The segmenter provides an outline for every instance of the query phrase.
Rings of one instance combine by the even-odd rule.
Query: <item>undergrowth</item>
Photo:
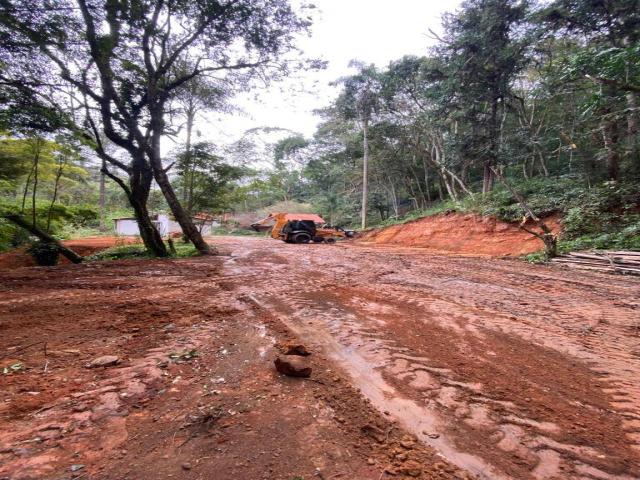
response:
[[[137,259],[154,258],[154,255],[149,252],[142,244],[131,244],[112,247],[108,249],[99,252],[87,258],[88,261],[109,260],[132,259]],[[197,256],[198,252],[192,244],[187,244],[180,242],[175,242],[176,255],[168,258],[184,258]]]
[[[251,229],[243,228],[237,226],[233,226],[225,227],[221,226],[217,227],[211,229],[211,235],[234,236],[264,236],[264,232],[257,232]]]

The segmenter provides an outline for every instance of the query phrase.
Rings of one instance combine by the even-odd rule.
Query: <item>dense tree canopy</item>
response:
[[[40,0],[20,1],[3,0],[0,15],[0,83],[7,113],[3,117],[44,129],[60,127],[52,124],[50,112],[55,112],[54,118],[93,146],[103,162],[103,172],[122,187],[134,209],[145,245],[158,255],[166,255],[166,249],[148,214],[147,205],[152,179],[157,182],[172,212],[186,234],[201,252],[207,252],[208,248],[175,194],[161,156],[161,138],[172,133],[171,114],[173,105],[198,78],[217,75],[230,84],[249,81],[253,75],[273,77],[287,72],[290,64],[278,60],[292,50],[295,34],[306,29],[310,22],[296,14],[286,0],[243,0],[237,1],[197,0],[140,0],[125,2],[114,0],[58,0],[53,2]],[[46,112],[46,118],[23,119],[9,113],[18,111],[25,98],[32,112]],[[124,158],[109,153],[105,147],[105,138],[123,152]],[[202,88],[193,95],[202,98]]]

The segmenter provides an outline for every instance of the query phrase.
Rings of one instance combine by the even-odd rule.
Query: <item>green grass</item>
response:
[[[71,225],[63,225],[56,237],[63,240],[99,236],[110,236],[114,235],[114,231],[111,228],[104,231],[101,230],[97,227],[75,226]]]
[[[155,257],[141,244],[132,244],[112,247],[108,249],[99,252],[87,258],[87,261],[132,259],[147,259]],[[199,253],[191,243],[186,244],[181,242],[174,242],[177,255],[168,258],[185,258],[197,256]]]
[[[266,234],[263,232],[257,232],[251,229],[242,228],[236,227],[217,227],[212,229],[211,235],[230,236],[263,236]]]

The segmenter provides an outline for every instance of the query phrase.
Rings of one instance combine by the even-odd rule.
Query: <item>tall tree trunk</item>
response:
[[[437,184],[438,190],[439,200],[442,201],[444,200],[444,195],[442,187],[442,180],[440,176],[439,175]]]
[[[626,94],[628,115],[627,116],[627,150],[631,163],[633,169],[638,177],[640,175],[640,141],[638,137],[640,131],[638,123],[638,110],[637,96],[636,92],[631,91]]]
[[[34,171],[35,164],[32,164],[32,166],[27,178],[26,181],[24,188],[22,197],[21,210],[21,214],[25,214],[24,213],[26,206],[26,201],[32,176]]]
[[[491,106],[491,114],[489,128],[489,152],[483,163],[483,193],[488,193],[493,189],[494,183],[494,176],[493,167],[496,163],[499,144],[499,129],[497,124],[498,120],[498,97],[494,97]]]
[[[423,158],[424,179],[425,183],[426,200],[430,205],[432,201],[431,197],[430,188],[429,171],[428,173],[427,161]]]
[[[604,146],[606,153],[605,158],[607,171],[607,175],[610,180],[618,180],[619,176],[619,158],[617,150],[617,138],[618,140],[617,125],[615,119],[605,119],[601,127]]]
[[[420,208],[425,208],[426,204],[425,203],[425,194],[422,188],[422,187],[419,176],[415,170],[413,165],[411,165],[410,170],[415,180],[416,185],[421,199],[420,204]],[[414,158],[414,165],[415,163],[415,156]]]
[[[395,183],[391,182],[391,188],[390,192],[391,192],[392,205],[394,212],[394,216],[397,217],[399,216],[399,209],[397,196],[394,184]]]
[[[191,218],[181,205],[173,189],[166,173],[161,166],[154,168],[154,176],[176,220],[180,225],[184,234],[193,244],[201,254],[208,254],[213,253],[209,245],[204,240],[200,232],[194,224]]]
[[[540,165],[544,176],[548,178],[549,174],[546,164],[544,156],[541,150],[540,150],[536,148]],[[560,147],[562,146],[560,145],[559,144],[558,149],[559,153],[561,151]]]
[[[187,190],[186,199],[187,212],[192,215],[193,211],[195,183],[196,166],[192,156],[192,133],[195,120],[196,108],[192,101],[189,105],[187,113],[187,136],[186,143],[187,165],[186,170],[188,174],[185,180]]]
[[[36,227],[36,199],[38,183],[39,165],[40,150],[41,146],[41,142],[40,138],[36,138],[35,142],[34,163],[34,173],[33,180],[34,178],[32,193],[32,224],[35,229]]]
[[[100,215],[99,223],[99,229],[102,231],[107,231],[105,215],[106,217],[106,188],[105,175],[101,169],[99,180],[99,217]],[[105,162],[103,160],[103,169],[106,168]]]
[[[368,158],[369,154],[368,139],[368,134],[369,120],[365,116],[363,123],[363,148],[364,152],[363,159],[363,168],[362,191],[362,199],[361,222],[361,228],[366,229],[367,220],[368,194]]]
[[[66,162],[62,158],[59,161],[59,167],[56,174],[54,185],[54,189],[51,202],[48,210],[46,230],[47,233],[50,233],[50,230],[52,215],[53,208],[57,199],[58,192],[60,179]]]
[[[136,218],[140,235],[146,248],[156,256],[161,257],[165,257],[170,256],[158,230],[151,220],[147,206],[147,203],[153,177],[153,173],[146,169],[142,171],[135,170],[130,178],[130,191],[128,196]]]
[[[186,162],[186,166],[185,171],[187,174],[184,179],[183,192],[183,200],[187,206],[188,211],[191,211],[193,188],[194,179],[193,178],[194,174],[191,161],[191,145],[192,133],[194,122],[195,112],[192,104],[191,103],[187,109],[186,122],[186,142],[185,146]]]
[[[493,189],[494,181],[494,177],[492,169],[492,161],[485,161],[483,168],[483,190],[482,188],[483,193],[488,193]]]
[[[446,189],[449,196],[452,200],[457,201],[457,193],[455,189],[453,182],[450,183],[448,175],[445,169],[442,167],[439,173],[440,178]]]

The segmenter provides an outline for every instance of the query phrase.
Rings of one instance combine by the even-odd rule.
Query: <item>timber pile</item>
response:
[[[552,259],[552,262],[564,265],[570,268],[574,268],[624,274],[633,275],[640,275],[640,251],[591,251],[589,252],[572,252]]]

